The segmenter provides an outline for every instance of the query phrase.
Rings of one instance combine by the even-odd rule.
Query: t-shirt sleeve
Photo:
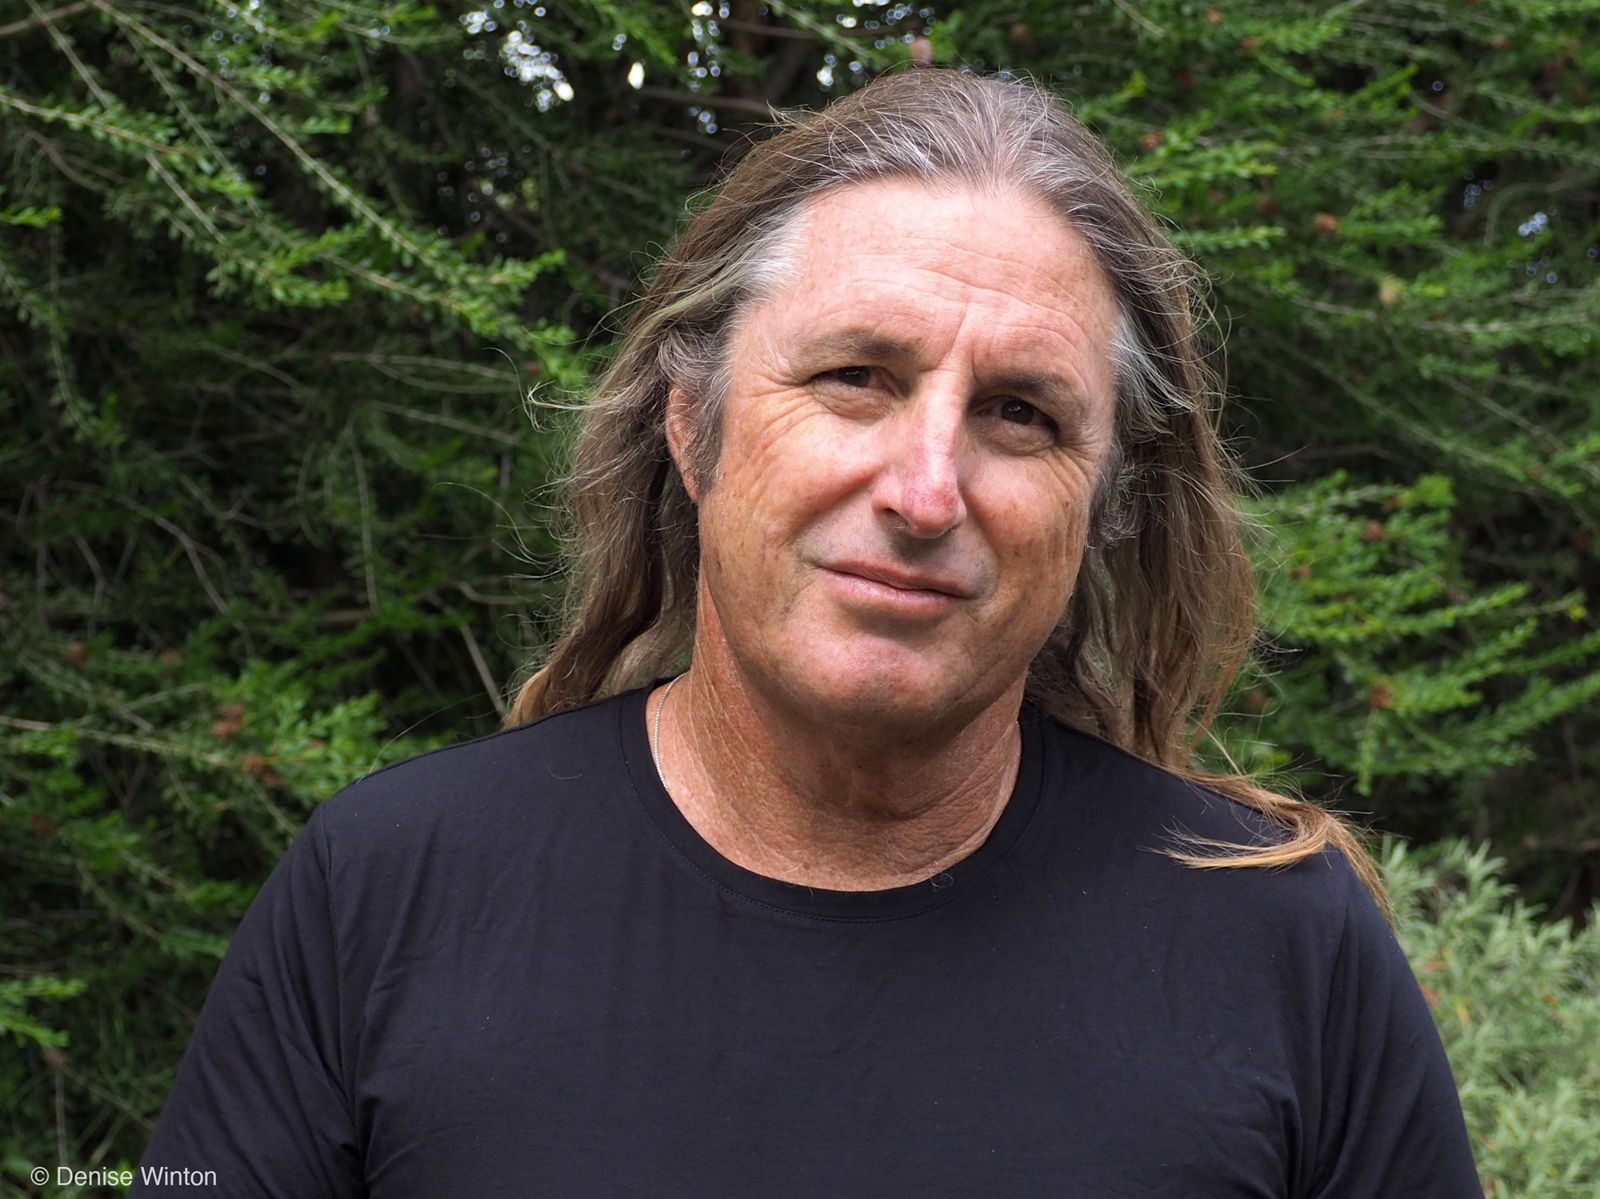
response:
[[[345,1085],[340,1031],[339,952],[330,905],[327,844],[319,810],[270,876],[239,927],[216,976],[164,1110],[131,1189],[133,1196],[195,1195],[194,1172],[209,1171],[213,1192],[230,1196],[332,1199],[364,1194],[352,1105]]]
[[[1323,1058],[1326,1082],[1320,1143],[1324,1148],[1312,1196],[1321,1199],[1481,1199],[1482,1195],[1457,1092],[1440,1039],[1418,984],[1394,936],[1369,894],[1351,877],[1342,940],[1334,970],[1324,1026]]]

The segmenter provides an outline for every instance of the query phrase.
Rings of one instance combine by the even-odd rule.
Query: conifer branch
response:
[[[211,132],[195,113],[162,67],[151,58],[144,46],[135,41],[130,43],[144,66],[194,134],[219,163],[231,166],[238,173],[231,154],[212,136]],[[254,189],[250,187],[244,194],[244,204],[254,216],[265,218]]]
[[[51,23],[46,23],[48,31],[57,48],[68,60],[77,76],[81,79],[103,109],[107,110],[122,107],[115,97],[109,94],[77,55],[69,39]],[[160,157],[147,152],[144,157],[147,167],[163,182],[217,242],[222,240],[222,234],[185,188],[181,186]],[[36,15],[40,15],[36,0],[27,0]]]
[[[374,209],[361,195],[342,181],[263,109],[234,86],[176,45],[136,19],[121,12],[104,0],[90,0],[96,7],[122,26],[165,52],[249,114],[274,136],[298,161],[352,211],[363,218],[387,241],[396,248],[431,266],[441,275],[448,276],[457,273],[406,235]]]
[[[189,560],[198,580],[213,605],[219,613],[226,613],[228,604],[215,588],[201,558],[201,546],[184,530],[169,520],[144,505],[126,497],[120,497],[122,503],[167,532],[177,540]]]
[[[115,140],[128,142],[141,148],[161,154],[176,154],[176,148],[143,136],[133,131],[76,111],[54,107],[36,105],[0,90],[0,104],[26,114],[69,125],[98,131]]]

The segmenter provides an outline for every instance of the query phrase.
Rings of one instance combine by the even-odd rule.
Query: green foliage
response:
[[[1472,827],[1486,822],[1520,839],[1558,828],[1579,839],[1600,834],[1600,814],[1560,792],[1505,801],[1494,785],[1506,768],[1538,765],[1535,733],[1586,713],[1600,693],[1600,632],[1592,628],[1580,592],[1538,598],[1527,581],[1476,584],[1465,569],[1465,539],[1453,522],[1460,505],[1448,478],[1425,475],[1409,487],[1352,483],[1342,471],[1334,474],[1263,497],[1253,505],[1258,531],[1256,554],[1266,648],[1217,731],[1235,761],[1254,770],[1278,774],[1288,786],[1314,792],[1324,787],[1328,771],[1349,778],[1385,828]]]
[[[111,1163],[137,1155],[177,1063],[205,987],[259,882],[304,822],[311,808],[351,778],[430,746],[433,740],[386,737],[376,695],[330,703],[323,678],[312,664],[257,662],[233,676],[203,656],[203,632],[188,652],[157,660],[113,649],[106,638],[79,647],[64,664],[22,645],[9,646],[10,691],[25,671],[37,681],[41,720],[6,719],[0,771],[0,840],[8,864],[0,881],[7,964],[46,970],[0,981],[0,1110],[18,1139],[4,1147],[19,1162],[55,1161],[56,1103],[71,1130],[72,1163]]]
[[[8,1034],[26,1043],[30,1041],[42,1048],[57,1049],[68,1039],[63,1032],[45,1026],[30,1018],[25,1010],[29,1001],[58,1002],[76,997],[86,988],[87,982],[83,978],[63,979],[46,975],[37,975],[23,980],[6,980],[0,983],[0,1033]]]
[[[1502,863],[1460,842],[1449,842],[1420,853],[1393,841],[1384,847],[1380,863],[1397,911],[1400,939],[1422,984],[1452,1062],[1486,1194],[1491,1199],[1592,1199],[1600,1172],[1600,1056],[1591,1051],[1600,1041],[1600,921],[1577,930],[1567,923],[1543,923],[1500,876]]]

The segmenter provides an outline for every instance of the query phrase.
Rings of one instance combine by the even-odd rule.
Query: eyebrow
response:
[[[1062,378],[1046,372],[1028,372],[1024,373],[1005,373],[988,379],[988,385],[992,388],[1008,392],[1016,392],[1022,398],[1034,397],[1042,399],[1065,410],[1080,408],[1085,402],[1085,397]]]
[[[843,357],[877,361],[913,358],[918,355],[918,347],[911,342],[863,330],[850,329],[814,337],[803,342],[797,348],[797,356],[803,359]]]
[[[859,359],[864,363],[899,361],[918,358],[920,350],[916,343],[867,330],[848,329],[815,337],[802,342],[797,348],[795,358],[808,363],[818,359]],[[1062,415],[1069,415],[1086,404],[1085,395],[1061,376],[1045,371],[1006,371],[983,377],[984,388],[1018,393],[1019,398],[1040,399],[1059,409]]]

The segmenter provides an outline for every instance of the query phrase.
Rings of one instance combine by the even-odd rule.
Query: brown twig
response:
[[[745,113],[764,119],[772,117],[772,109],[767,103],[724,95],[698,95],[652,86],[643,86],[636,93],[641,97],[689,107],[696,107]]]
[[[817,35],[809,30],[797,29],[791,27],[767,24],[755,21],[748,21],[731,18],[723,18],[718,21],[718,26],[723,29],[736,30],[778,39],[802,40],[811,43],[819,42]]]
[[[69,17],[93,7],[88,0],[82,2],[70,4],[58,9],[43,13],[36,13],[35,16],[0,27],[0,38],[11,36]]]
[[[463,624],[458,627],[474,668],[487,695],[502,719],[507,715],[508,709],[505,699],[501,691],[496,685],[477,640],[469,625]]]

